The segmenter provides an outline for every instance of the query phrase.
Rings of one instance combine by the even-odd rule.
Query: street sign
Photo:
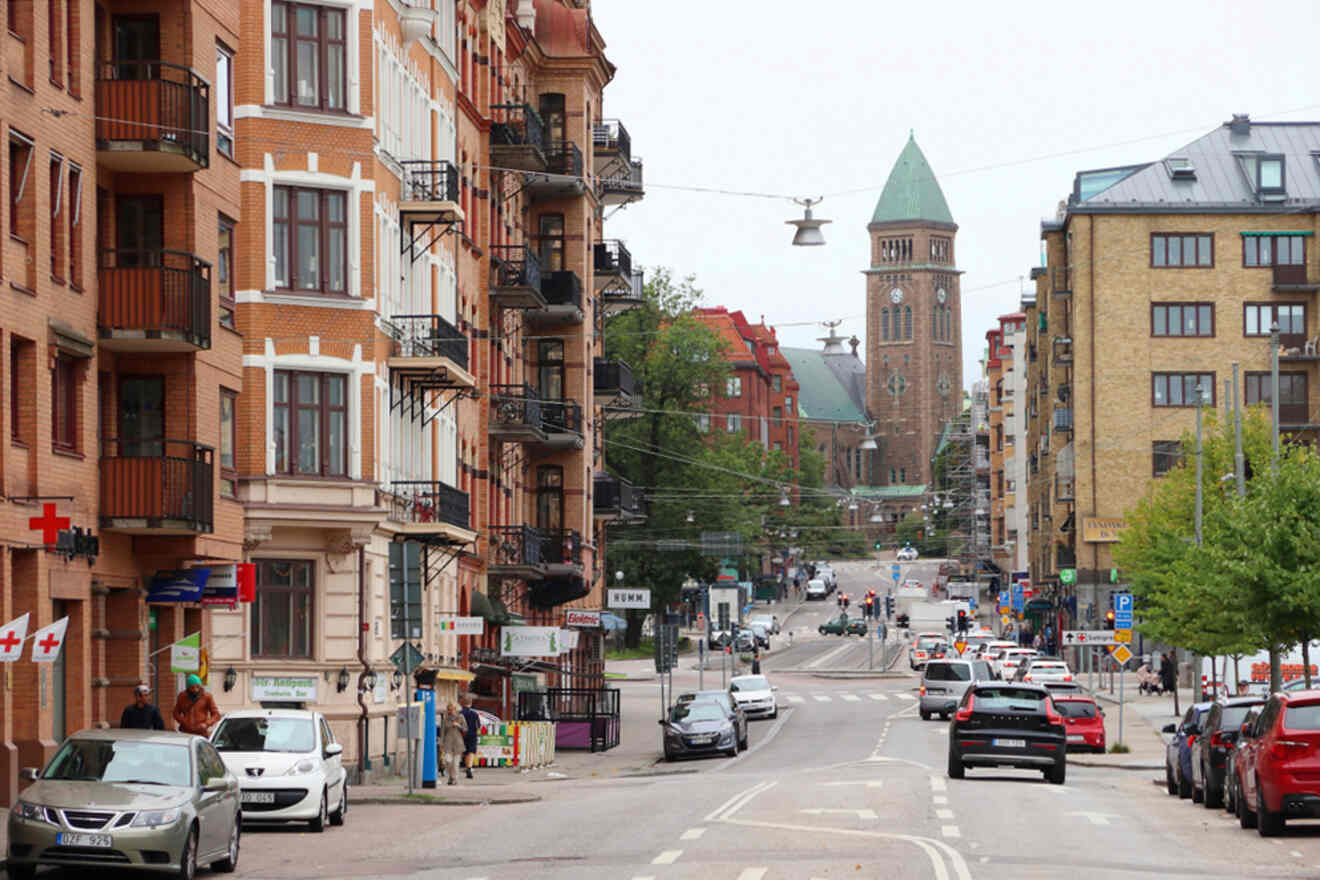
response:
[[[1113,638],[1114,642],[1119,643],[1130,644],[1132,641],[1132,631],[1129,627],[1128,629],[1117,629],[1113,631]]]
[[[961,655],[966,647],[967,643],[964,641],[954,641],[954,647],[957,653]]]
[[[896,584],[900,580],[901,572],[901,568],[899,564],[895,563],[891,565],[891,575]]]
[[[1098,631],[1063,631],[1063,646],[1101,645],[1113,645],[1118,641],[1115,637],[1115,632],[1108,630]]]
[[[608,589],[608,607],[618,609],[649,609],[651,605],[650,589]]]
[[[1133,655],[1126,645],[1119,644],[1110,651],[1112,657],[1120,663],[1126,663]]]
[[[1115,615],[1114,624],[1116,630],[1131,630],[1133,623],[1133,596],[1129,593],[1114,593],[1114,607]]]
[[[1013,610],[1020,613],[1024,610],[1025,602],[1025,587],[1023,582],[1015,582],[1011,588],[1011,597]]]

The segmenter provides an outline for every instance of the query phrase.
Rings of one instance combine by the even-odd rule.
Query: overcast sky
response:
[[[848,0],[830,3],[715,0],[593,0],[593,14],[619,73],[605,92],[605,117],[622,119],[645,166],[647,198],[612,215],[605,235],[626,240],[635,261],[695,275],[709,305],[723,305],[778,326],[783,344],[815,347],[819,321],[843,318],[842,333],[864,337],[864,275],[870,261],[866,222],[911,128],[936,173],[959,229],[957,244],[962,279],[964,379],[968,386],[978,374],[985,333],[1000,314],[1017,310],[1022,278],[1040,261],[1039,224],[1070,191],[1075,170],[1156,160],[1242,111],[1257,119],[1320,119],[1319,4],[1313,2],[1117,2],[1069,6],[1056,3],[908,3]],[[830,218],[825,248],[792,248],[789,220],[801,212],[786,201],[686,192],[665,186],[703,187],[812,197],[828,194],[815,216]]]

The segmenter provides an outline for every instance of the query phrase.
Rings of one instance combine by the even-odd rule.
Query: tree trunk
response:
[[[1179,701],[1179,691],[1178,687],[1179,683],[1178,652],[1176,646],[1171,653],[1171,661],[1173,665],[1173,680],[1174,716],[1181,716]]]
[[[1310,670],[1309,653],[1309,634],[1303,634],[1302,643],[1303,673],[1305,681],[1305,687],[1308,691],[1312,686],[1312,682]]]
[[[1278,646],[1272,644],[1269,649],[1270,679],[1270,685],[1269,692],[1274,693],[1278,692],[1282,689],[1281,670],[1281,652]]]

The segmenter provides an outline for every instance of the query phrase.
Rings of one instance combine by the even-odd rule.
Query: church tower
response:
[[[889,176],[867,228],[871,239],[871,266],[865,270],[867,298],[866,397],[878,444],[871,482],[880,485],[920,485],[932,482],[931,460],[945,426],[959,414],[962,398],[961,309],[955,243],[957,228],[933,171],[911,135]]]

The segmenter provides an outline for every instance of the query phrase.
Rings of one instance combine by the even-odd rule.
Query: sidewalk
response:
[[[1132,750],[1128,753],[1107,753],[1103,755],[1081,754],[1069,757],[1069,761],[1080,766],[1109,767],[1128,770],[1160,770],[1164,769],[1166,740],[1160,731],[1167,724],[1176,722],[1178,718],[1173,712],[1173,696],[1140,695],[1134,687],[1126,693],[1122,708],[1123,726],[1122,741]],[[1097,691],[1092,694],[1105,711],[1106,740],[1111,745],[1119,741],[1119,700],[1107,691]],[[1192,690],[1188,688],[1179,691],[1179,707],[1184,710],[1192,700]]]

